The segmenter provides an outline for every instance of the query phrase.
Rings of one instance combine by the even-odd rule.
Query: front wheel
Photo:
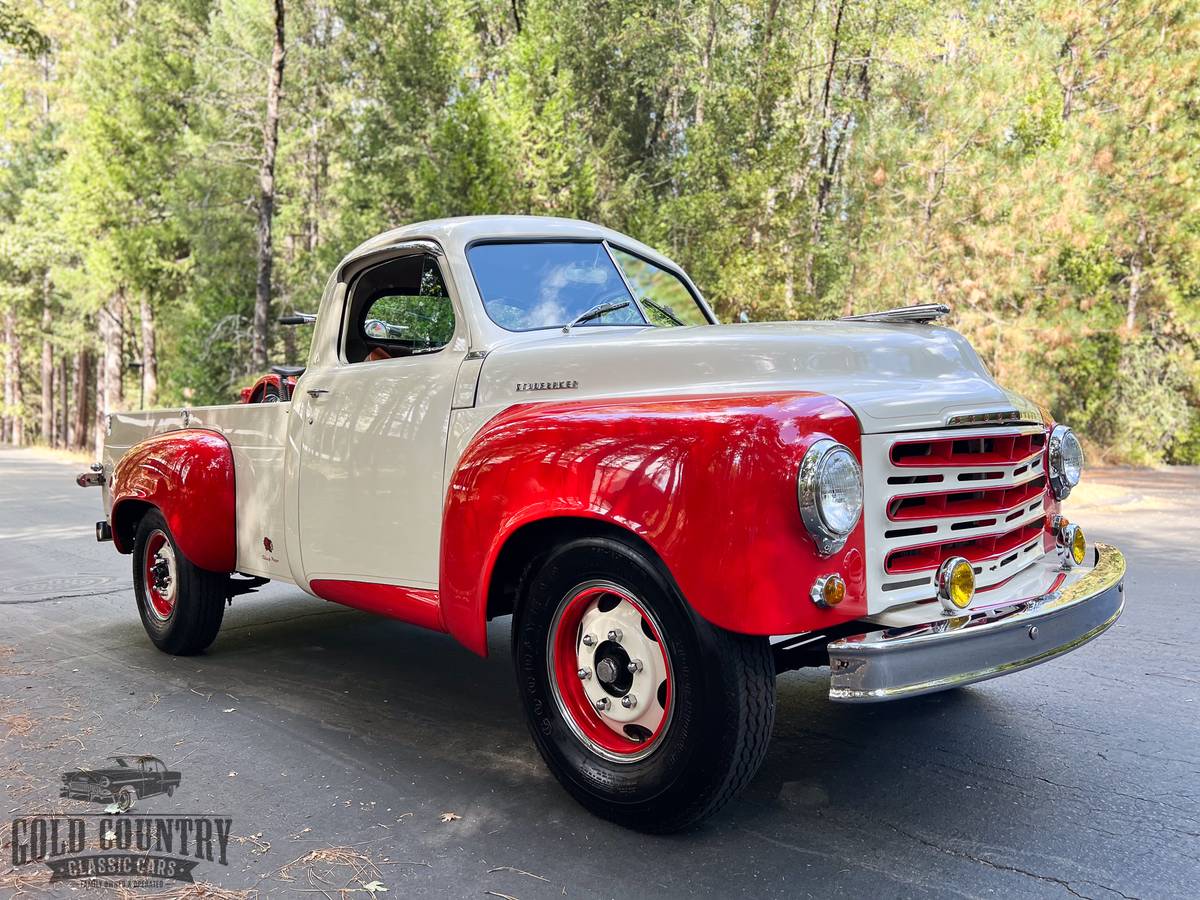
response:
[[[121,788],[118,794],[116,805],[119,811],[123,813],[129,811],[133,806],[137,798],[136,790],[128,786]]]
[[[179,549],[167,523],[159,511],[153,508],[140,520],[135,537],[133,555],[134,586],[140,616],[147,634],[159,649],[175,655],[190,655],[201,652],[213,642],[221,625],[229,581],[226,575],[201,569],[189,561]]]
[[[553,774],[580,803],[597,815],[639,830],[662,833],[685,828],[716,812],[749,782],[764,758],[774,719],[775,672],[767,638],[737,635],[715,627],[694,614],[659,564],[634,544],[612,538],[586,538],[565,543],[552,552],[525,587],[513,627],[514,657],[522,700],[534,740]]]

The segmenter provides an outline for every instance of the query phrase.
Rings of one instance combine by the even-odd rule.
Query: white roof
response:
[[[676,269],[681,268],[669,259],[641,242],[608,228],[580,220],[546,216],[492,215],[437,219],[403,226],[386,231],[362,243],[345,257],[343,264],[361,255],[400,241],[427,239],[437,241],[448,253],[464,251],[468,245],[480,240],[497,239],[559,240],[566,239],[607,240],[625,247],[653,261],[666,263]]]

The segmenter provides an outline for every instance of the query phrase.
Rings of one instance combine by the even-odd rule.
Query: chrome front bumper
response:
[[[1124,607],[1125,557],[1114,547],[1097,543],[1095,565],[1074,580],[1068,580],[1056,591],[1008,606],[996,607],[961,616],[898,628],[889,628],[844,638],[828,644],[831,674],[830,699],[841,702],[880,702],[954,688],[1034,666],[1075,649],[1102,633],[1117,620]]]

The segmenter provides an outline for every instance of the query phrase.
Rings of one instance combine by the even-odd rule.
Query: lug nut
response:
[[[596,642],[595,637],[591,634],[584,634],[582,638],[582,643],[586,646],[593,646]]]
[[[632,659],[627,665],[627,670],[631,673],[635,674],[643,670],[643,662],[639,659]]]
[[[594,708],[599,712],[607,711],[610,707],[610,701],[608,697],[604,697],[594,702]]]
[[[591,677],[591,672],[590,668],[585,666],[578,669],[577,675],[581,680],[585,680]]]
[[[607,634],[607,640],[620,643],[623,637],[621,629],[610,629]]]
[[[635,707],[637,703],[636,695],[628,694],[621,698],[621,705],[627,709],[631,709]]]

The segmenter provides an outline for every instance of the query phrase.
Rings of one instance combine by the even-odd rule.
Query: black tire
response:
[[[201,569],[189,561],[179,549],[164,518],[158,510],[152,509],[143,516],[136,531],[133,553],[133,570],[135,594],[142,623],[150,639],[162,651],[176,655],[192,655],[202,651],[212,644],[220,628],[227,596],[228,575]],[[174,568],[169,579],[173,584],[173,598],[169,611],[161,602],[156,605],[154,587],[147,580],[147,554],[160,540],[169,545]]]
[[[125,786],[120,789],[117,797],[116,804],[120,812],[127,812],[135,805],[137,798],[136,790],[129,786]]]
[[[581,804],[598,816],[643,832],[663,833],[686,829],[719,810],[749,783],[764,759],[774,722],[776,674],[767,638],[734,634],[711,625],[693,612],[662,565],[630,542],[611,538],[580,538],[556,547],[523,586],[512,630],[516,678],[531,735],[552,773]],[[571,719],[571,703],[563,700],[569,676],[556,679],[551,670],[557,639],[551,632],[582,585],[617,585],[650,614],[641,630],[667,652],[663,654],[671,685],[666,704],[662,685],[654,696],[666,712],[644,758],[608,759]],[[564,623],[561,631],[577,642],[579,629]],[[592,658],[599,679],[602,644]],[[563,654],[563,665],[570,665],[570,654]],[[596,683],[605,690],[620,686]],[[582,668],[588,656],[578,658]]]
[[[264,389],[261,401],[263,403],[277,403],[282,401],[281,389],[273,384],[267,384]]]

